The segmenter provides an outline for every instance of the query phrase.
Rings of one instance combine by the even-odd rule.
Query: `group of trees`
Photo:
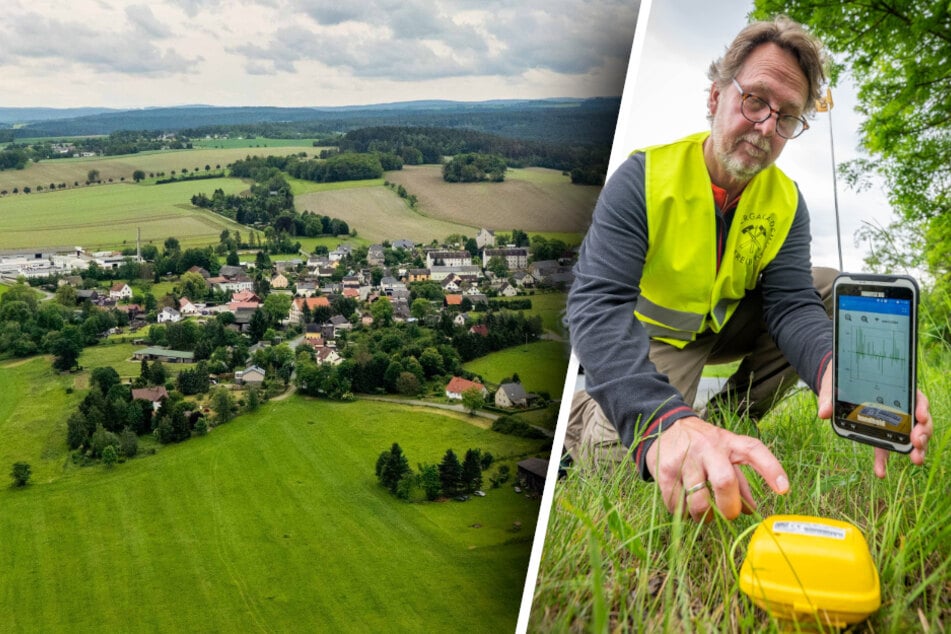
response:
[[[504,157],[496,155],[473,153],[457,154],[443,165],[443,179],[448,182],[480,182],[484,181],[497,182],[503,182],[507,167]]]
[[[494,461],[492,454],[478,449],[468,449],[461,463],[452,448],[447,450],[439,465],[419,464],[416,473],[410,466],[409,461],[399,444],[394,442],[390,449],[381,453],[377,460],[375,470],[377,478],[381,485],[401,499],[410,499],[414,488],[421,488],[427,500],[433,501],[441,496],[452,497],[465,493],[471,493],[482,488],[483,482],[483,471],[489,468]]]
[[[406,164],[440,164],[443,157],[472,153],[500,156],[511,167],[535,166],[552,168],[568,172],[579,170],[579,181],[588,184],[603,184],[610,147],[610,135],[603,138],[600,132],[576,139],[527,138],[522,134],[495,134],[467,127],[401,126],[372,126],[349,131],[339,143],[341,150],[360,152],[375,151],[396,154]],[[557,119],[557,125],[552,125],[547,132],[553,132],[561,125],[573,126],[572,132],[580,132],[579,121],[585,119],[588,113],[571,109],[560,113],[536,112],[537,118],[529,124],[524,120],[517,126],[523,134],[531,125],[545,125],[541,122],[547,117]],[[507,113],[509,124],[513,123],[511,113]],[[538,130],[542,137],[547,137],[547,133]]]
[[[107,463],[135,456],[138,451],[138,436],[151,433],[162,444],[181,442],[195,433],[204,434],[208,428],[208,423],[198,404],[183,397],[187,394],[208,393],[210,388],[208,369],[204,362],[199,362],[193,369],[181,371],[174,382],[178,389],[173,389],[166,370],[160,361],[150,363],[143,359],[140,368],[140,375],[131,383],[123,383],[115,369],[109,366],[95,368],[90,374],[90,389],[77,409],[67,419],[67,446],[85,460],[101,460]],[[218,424],[226,422],[234,416],[238,406],[227,388],[220,387],[211,394],[210,405]],[[151,386],[167,387],[168,395],[155,410],[152,400],[133,399],[132,389]],[[255,392],[248,397],[248,409],[255,409],[259,402],[259,395]]]
[[[102,333],[114,327],[128,324],[128,314],[121,310],[99,308],[87,302],[77,309],[75,294],[57,293],[52,301],[40,302],[38,293],[29,286],[21,282],[10,287],[0,298],[0,355],[24,357],[40,353],[54,354],[54,368],[61,370],[70,370],[75,366],[82,348],[96,342]]]

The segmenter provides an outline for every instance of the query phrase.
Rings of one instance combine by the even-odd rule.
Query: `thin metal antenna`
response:
[[[837,179],[833,137],[832,116],[831,112],[834,105],[831,93],[831,89],[827,87],[826,96],[821,98],[816,101],[816,108],[817,112],[828,112],[829,116],[829,127],[830,147],[832,166],[834,206],[836,225],[836,233],[839,263],[839,270],[844,271],[840,219],[837,192]]]

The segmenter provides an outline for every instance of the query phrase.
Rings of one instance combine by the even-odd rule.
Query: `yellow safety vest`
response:
[[[792,225],[798,202],[798,194],[794,182],[772,164],[755,176],[743,191],[724,245],[721,265],[717,272],[717,248],[716,211],[709,175],[703,157],[702,144],[710,132],[703,132],[672,143],[645,148],[645,193],[649,241],[635,314],[651,337],[681,348],[708,329],[718,333],[727,322],[748,290],[755,288],[763,268],[776,256]]]

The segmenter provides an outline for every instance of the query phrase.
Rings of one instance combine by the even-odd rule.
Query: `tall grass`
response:
[[[655,485],[644,483],[629,463],[613,470],[600,465],[574,465],[556,489],[531,615],[529,631],[697,631],[750,632],[824,629],[817,623],[794,625],[778,622],[758,608],[739,589],[738,574],[753,526],[769,515],[793,513],[852,521],[864,534],[881,577],[882,605],[858,630],[875,632],[946,631],[951,624],[951,451],[944,423],[950,415],[951,353],[945,348],[928,352],[928,362],[919,369],[919,384],[929,397],[937,431],[929,444],[925,467],[914,467],[905,456],[892,455],[885,480],[876,479],[872,470],[872,448],[836,437],[828,422],[817,419],[815,397],[803,391],[790,397],[756,427],[737,419],[725,423],[736,432],[760,436],[785,466],[792,488],[785,496],[775,496],[756,474],[746,471],[759,507],[756,513],[729,522],[719,517],[704,526],[668,513]]]

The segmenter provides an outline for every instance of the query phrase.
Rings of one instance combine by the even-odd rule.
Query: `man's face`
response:
[[[774,162],[779,156],[787,140],[776,132],[776,116],[772,115],[765,122],[753,123],[746,119],[741,111],[741,94],[731,83],[721,90],[716,84],[711,88],[708,106],[713,117],[711,136],[713,155],[716,162],[714,181],[727,179],[744,183]],[[755,95],[768,103],[770,107],[783,113],[798,116],[804,111],[808,88],[807,80],[792,55],[775,44],[769,43],[757,47],[749,55],[735,78],[744,91]]]

